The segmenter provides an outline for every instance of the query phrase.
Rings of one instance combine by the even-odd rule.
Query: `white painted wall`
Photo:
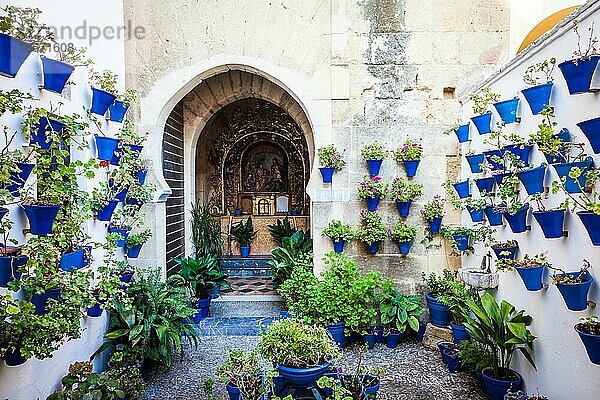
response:
[[[69,341],[53,354],[52,358],[41,361],[32,358],[21,366],[10,367],[0,362],[0,398],[19,400],[45,399],[48,395],[60,388],[60,379],[67,373],[69,364],[76,361],[87,360],[94,351],[101,345],[107,323],[106,312],[99,318],[82,318],[82,339]],[[70,79],[74,83],[64,91],[64,97],[37,88],[42,84],[41,62],[38,54],[32,53],[20,70],[16,78],[0,77],[0,89],[5,90],[16,88],[33,95],[34,100],[28,102],[32,107],[56,108],[59,103],[63,104],[60,108],[60,114],[84,113],[82,107],[90,108],[91,96],[87,68],[78,67]],[[99,2],[82,2],[74,0],[58,0],[52,2],[51,8],[48,1],[10,1],[12,5],[41,7],[44,11],[44,20],[50,24],[76,24],[84,18],[95,23],[122,24],[122,1],[114,0]],[[94,42],[90,48],[90,55],[95,58],[98,69],[110,68],[124,77],[123,42],[105,40]],[[21,231],[27,224],[25,215],[17,204],[10,207],[10,217],[16,222],[10,235],[21,243],[25,240]],[[89,220],[86,229],[94,242],[103,242],[106,232],[106,225],[102,222]],[[11,131],[20,131],[19,125],[21,117],[5,115],[0,117],[0,125],[8,125]],[[74,154],[74,158],[86,160],[96,155],[93,137],[89,136],[90,148],[87,152]],[[119,128],[120,124],[104,122],[104,132],[114,132]],[[19,134],[18,139],[12,144],[13,148],[22,148],[27,144],[27,140]],[[96,260],[102,260],[102,254],[95,250],[93,255]],[[26,184],[31,185],[36,179],[32,175]],[[90,190],[96,182],[89,182]],[[99,359],[96,364],[97,369],[101,367]],[[3,6],[7,1],[0,1]]]
[[[534,356],[537,366],[537,372],[523,359],[517,358],[513,367],[524,376],[527,390],[533,394],[537,389],[552,399],[598,400],[600,391],[600,366],[590,363],[582,343],[573,328],[580,317],[599,313],[598,309],[590,308],[582,312],[568,311],[555,285],[538,292],[527,292],[517,272],[500,272],[500,285],[496,294],[497,299],[504,299],[533,316],[532,333],[538,337],[534,343]],[[584,227],[575,214],[568,214],[565,222],[568,238],[548,240],[544,238],[539,226],[531,215],[528,219],[532,231],[514,235],[508,226],[498,228],[495,237],[499,240],[516,239],[519,244],[519,255],[540,253],[548,250],[549,261],[556,266],[569,271],[578,270],[584,257],[593,263],[592,274],[596,279],[589,294],[589,299],[600,301],[600,265],[599,248],[592,246]],[[542,116],[533,116],[528,105],[520,93],[525,86],[521,77],[528,66],[554,56],[559,62],[569,59],[576,44],[576,37],[571,29],[573,25],[569,23],[559,29],[539,46],[511,62],[499,73],[482,86],[491,86],[493,92],[500,93],[503,101],[519,95],[521,102],[518,114],[522,119],[521,123],[508,125],[506,132],[514,132],[526,138],[537,129]],[[600,98],[593,94],[569,95],[562,75],[558,68],[554,73],[555,85],[551,100],[560,128],[565,127],[577,136],[577,141],[586,143],[586,152],[594,157],[596,165],[600,165],[600,155],[594,155],[588,141],[575,123],[600,116]],[[596,2],[588,7],[579,17],[582,32],[586,32],[591,22],[600,18],[600,4]],[[471,126],[472,142],[463,144],[463,154],[472,149],[479,153],[483,148],[483,140],[487,137],[478,134],[475,127]],[[489,249],[478,246],[474,256],[463,258],[463,265],[480,266],[481,258]],[[545,161],[543,154],[535,149],[529,162],[536,166]],[[465,122],[473,115],[470,101],[463,105],[462,116]],[[564,195],[552,196],[546,204],[551,207],[560,204],[564,199]],[[546,186],[558,178],[553,168],[549,168],[546,177]],[[473,177],[463,156],[462,178]],[[464,211],[461,221],[467,226],[471,225],[469,215]],[[593,86],[600,87],[600,71],[596,71]],[[500,119],[495,110],[492,124]],[[479,193],[473,184],[472,193]],[[551,282],[546,275],[545,282]]]

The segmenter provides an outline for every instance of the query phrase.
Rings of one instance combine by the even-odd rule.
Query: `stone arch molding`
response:
[[[141,99],[139,127],[144,131],[149,132],[149,139],[145,151],[146,155],[155,162],[156,167],[151,171],[152,177],[159,189],[159,201],[165,201],[171,191],[162,174],[162,140],[165,123],[174,106],[196,89],[200,89],[204,82],[217,75],[234,71],[244,72],[260,77],[264,83],[261,90],[252,89],[244,92],[224,91],[219,94],[219,104],[208,108],[205,114],[195,116],[185,129],[185,140],[184,157],[186,164],[184,168],[185,180],[190,185],[194,184],[194,167],[196,144],[203,127],[214,112],[232,102],[247,97],[258,97],[281,106],[293,117],[303,115],[303,121],[298,121],[305,135],[309,148],[311,166],[314,155],[314,139],[312,127],[317,125],[324,126],[332,124],[330,120],[321,120],[325,116],[316,110],[317,105],[310,106],[308,90],[308,78],[260,59],[246,56],[218,55],[204,60],[196,64],[177,70],[157,81],[148,94]],[[275,101],[278,87],[281,91],[279,102]],[[186,187],[188,194],[193,187]]]

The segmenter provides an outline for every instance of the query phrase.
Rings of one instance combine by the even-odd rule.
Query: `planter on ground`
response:
[[[593,364],[600,365],[600,335],[596,335],[581,331],[581,324],[577,324],[574,328],[579,335],[586,349],[586,351],[590,360]]]
[[[310,368],[292,368],[281,365],[276,365],[280,377],[284,378],[288,382],[295,387],[305,387],[303,388],[314,386],[317,380],[322,377],[331,365],[330,363],[324,363],[322,365]]]
[[[336,168],[330,167],[323,167],[319,168],[323,181],[323,183],[328,184],[332,183],[333,173],[334,175],[335,169]]]
[[[402,217],[406,217],[409,215],[410,209],[412,203],[411,201],[405,202],[400,202],[396,201],[396,205],[398,212]]]
[[[516,98],[495,103],[494,106],[496,109],[502,120],[506,124],[508,124],[517,122],[517,110],[519,102],[519,97],[514,97]]]
[[[536,115],[540,113],[545,107],[545,106],[550,104],[550,98],[553,86],[553,82],[548,82],[548,83],[527,88],[522,90],[524,96],[530,107],[532,114]]]
[[[525,286],[528,291],[537,291],[543,289],[543,278],[545,267],[545,265],[539,265],[541,266],[525,268],[519,267],[515,267],[523,282]]]
[[[591,285],[594,279],[590,274],[587,272],[580,277],[584,279],[585,282],[568,284],[564,283],[555,283],[564,300],[569,310],[574,311],[582,311],[587,309],[587,296]],[[581,272],[568,272],[567,275],[574,277],[578,276]],[[558,275],[562,277],[562,274]]]
[[[449,308],[445,305],[440,302],[437,298],[431,296],[431,293],[426,293],[426,301],[429,308],[430,314],[431,323],[435,326],[440,327],[447,327],[452,320],[452,315]]]
[[[465,156],[466,159],[469,165],[470,169],[472,173],[481,173],[482,171],[481,167],[480,165],[484,163],[485,159],[485,158],[484,154],[472,154],[474,155],[469,155]]]
[[[243,258],[245,258],[249,257],[251,249],[251,246],[240,246],[240,253]]]
[[[487,395],[490,400],[502,400],[509,389],[512,391],[516,391],[520,389],[522,385],[522,377],[516,371],[510,370],[510,372],[514,378],[511,380],[503,380],[492,378],[493,370],[491,367],[482,369],[482,377],[484,382]]]
[[[585,59],[568,60],[557,65],[559,67],[567,84],[570,95],[589,92],[593,74],[600,59],[600,56],[592,56]]]
[[[113,104],[117,97],[106,91],[92,87],[92,102],[90,111],[95,114],[100,115],[105,115],[109,107]]]
[[[593,160],[590,156],[583,161],[567,163],[552,164],[561,179],[564,177],[566,180],[563,186],[568,193],[581,193],[580,186],[585,188],[585,175],[588,170],[593,166]],[[582,172],[580,177],[576,180],[570,177],[569,176],[569,171],[574,167],[578,167]]]
[[[478,115],[471,118],[471,119],[475,125],[480,135],[483,134],[487,134],[491,132],[491,119],[492,115],[491,111],[488,111],[488,112],[482,115]]]
[[[547,167],[546,163],[537,167],[531,168],[518,172],[517,175],[520,180],[523,184],[526,190],[528,195],[532,195],[544,192],[544,179]]]
[[[561,238],[563,235],[563,227],[565,212],[565,210],[550,210],[546,211],[540,211],[532,212],[533,216],[540,226],[543,232],[545,238],[550,239],[557,238]]]
[[[204,299],[195,299],[193,302],[193,308],[197,311],[192,317],[193,323],[198,323],[209,316],[210,312],[211,297]]]
[[[386,335],[386,346],[389,348],[396,348],[401,341],[403,340],[404,336],[404,335],[400,333],[391,332]]]
[[[448,369],[450,373],[454,373],[458,372],[460,363],[458,351],[453,349],[444,349],[444,354],[446,358],[446,362]]]
[[[462,341],[468,341],[470,340],[470,336],[467,332],[465,326],[461,324],[456,324],[453,322],[450,323],[454,339],[455,344],[459,346]]]
[[[368,165],[369,173],[371,177],[378,176],[380,171],[381,166],[383,161],[382,159],[377,159],[379,160],[366,160]]]
[[[593,150],[594,154],[600,153],[600,117],[584,121],[577,124],[584,134],[590,143]]]
[[[600,215],[587,211],[580,211],[582,212],[577,212],[577,214],[587,231],[588,235],[594,246],[600,246]]]
[[[504,217],[508,223],[513,233],[524,233],[527,229],[527,216],[529,208],[529,205],[525,205],[516,213],[512,215],[507,212],[503,213]]]
[[[332,338],[340,348],[344,348],[346,345],[346,338],[344,334],[345,324],[344,322],[337,322],[339,323],[334,323],[327,326],[326,328]]]
[[[44,80],[43,88],[60,94],[63,90],[67,82],[75,68],[67,63],[60,61],[47,58],[42,56],[41,56]]]
[[[16,76],[20,68],[33,50],[33,47],[20,39],[11,36],[4,33],[0,33],[0,75],[12,77]]]
[[[469,132],[470,124],[466,124],[459,126],[455,131],[455,133],[459,142],[459,143],[463,143],[469,141]]]
[[[110,104],[109,111],[110,120],[114,122],[119,122],[119,123],[123,122],[126,113],[129,107],[129,106],[124,104],[122,101],[116,100],[115,100],[111,106]]]
[[[470,182],[468,178],[467,180],[453,184],[454,188],[458,194],[459,198],[463,199],[469,197],[470,195],[470,186],[469,184]]]
[[[368,333],[370,334],[365,334],[363,337],[365,344],[367,344],[368,349],[372,350],[375,346],[376,339],[376,335],[373,333]]]
[[[34,235],[43,236],[51,233],[54,221],[61,207],[60,205],[49,205],[47,206],[43,205],[21,204],[29,221],[30,229],[30,233]]]

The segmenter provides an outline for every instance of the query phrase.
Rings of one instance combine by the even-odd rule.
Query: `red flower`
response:
[[[109,166],[109,162],[104,160],[102,161],[101,161],[99,165],[101,166],[99,167],[107,167]]]

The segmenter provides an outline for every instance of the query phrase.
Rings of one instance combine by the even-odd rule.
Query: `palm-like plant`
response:
[[[204,299],[209,297],[212,290],[217,286],[221,286],[221,288],[229,288],[231,287],[227,280],[229,275],[221,272],[219,268],[217,257],[214,255],[207,255],[199,259],[190,257],[184,258],[176,258],[175,260],[180,267],[180,272],[170,277],[173,281],[178,282],[186,286],[192,295],[199,299]]]
[[[240,247],[250,246],[258,231],[253,228],[252,218],[250,216],[244,224],[244,221],[241,221],[237,224],[231,227],[231,234]]]
[[[438,299],[449,308],[453,316],[454,323],[461,326],[465,320],[465,316],[469,314],[470,310],[467,304],[468,300],[477,300],[471,291],[470,292],[466,284],[461,281],[447,282],[447,291],[442,295],[440,295]]]
[[[513,305],[504,300],[499,305],[488,292],[481,296],[481,303],[471,300],[467,301],[467,305],[474,316],[465,315],[466,322],[464,324],[471,338],[488,348],[493,356],[493,378],[504,380],[509,380],[511,376],[510,364],[515,351],[520,351],[530,364],[535,367],[531,352],[535,337],[528,329],[532,322],[532,317],[524,314],[524,310],[517,311]]]
[[[312,242],[309,234],[302,231],[297,231],[289,237],[282,238],[282,245],[272,251],[272,259],[268,263],[271,268],[273,280],[277,285],[288,279],[291,275],[295,265],[301,261],[305,261],[307,256],[312,252]]]
[[[291,237],[298,229],[292,227],[287,216],[282,220],[277,219],[276,224],[268,225],[269,230],[274,241],[280,246],[283,244],[283,239],[287,237]]]
[[[200,204],[194,204],[191,211],[192,216],[191,225],[192,237],[195,253],[195,257],[199,259],[211,254],[216,255],[220,255],[223,244],[223,238],[221,230],[220,220],[211,214],[209,208]]]

